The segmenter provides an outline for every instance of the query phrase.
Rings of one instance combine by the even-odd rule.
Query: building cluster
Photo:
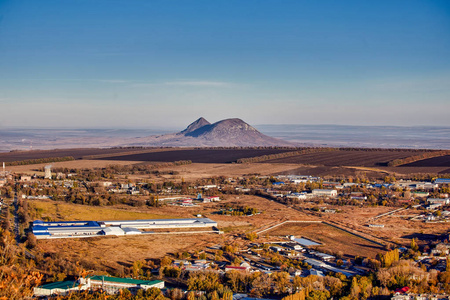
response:
[[[197,198],[184,197],[180,197],[162,198],[158,200],[173,205],[187,207],[197,206],[202,203],[218,202],[221,200],[219,196],[214,196],[204,197],[203,198],[201,194],[197,194]]]
[[[290,236],[286,242],[270,242],[262,244],[254,243],[234,254],[236,258],[240,258],[241,264],[229,264],[220,260],[218,261],[209,261],[205,259],[189,260],[190,259],[174,260],[172,266],[177,267],[185,271],[190,271],[209,270],[223,274],[233,271],[246,272],[262,272],[268,274],[279,271],[280,267],[269,258],[265,256],[266,251],[280,255],[286,258],[293,259],[302,263],[304,267],[296,269],[291,267],[289,271],[291,279],[295,276],[303,276],[314,275],[323,276],[329,272],[338,272],[350,277],[359,274],[364,274],[361,270],[356,268],[349,262],[345,262],[339,263],[339,259],[332,255],[315,250],[311,248],[320,244],[311,240],[303,238],[297,238]],[[213,249],[221,249],[220,245],[216,245]]]
[[[450,199],[447,193],[439,193],[440,188],[448,184],[449,179],[443,178],[436,179],[432,182],[402,180],[390,183],[362,183],[325,181],[318,177],[286,175],[276,177],[271,187],[265,189],[265,193],[273,197],[299,201],[303,200],[328,199],[348,200],[358,204],[364,204],[367,200],[376,201],[381,204],[384,201],[393,201],[398,204],[410,205],[414,203],[421,203],[421,207],[429,211],[442,210],[443,207],[450,204]],[[307,183],[311,186],[320,186],[320,188],[313,188],[307,191],[292,191],[298,181],[302,183]],[[433,217],[429,216],[426,221],[435,221],[436,216]],[[327,210],[327,213],[332,212]]]
[[[450,244],[442,242],[440,242],[431,246],[426,252],[422,252],[420,256],[417,257],[415,261],[426,267],[427,271],[435,270],[441,272],[446,271],[447,261],[447,257],[450,253]]]

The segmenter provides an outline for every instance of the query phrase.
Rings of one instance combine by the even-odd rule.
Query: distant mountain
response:
[[[261,133],[256,129],[242,120],[237,118],[222,120],[212,124],[203,118],[199,118],[182,131],[177,133],[135,139],[131,145],[136,146],[156,146],[179,147],[242,147],[265,146],[294,146],[296,145],[279,139],[270,137]]]
[[[186,135],[206,125],[208,125],[212,124],[202,117],[192,123],[184,130],[180,132],[180,134],[184,134]]]

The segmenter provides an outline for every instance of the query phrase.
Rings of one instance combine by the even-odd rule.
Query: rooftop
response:
[[[38,288],[51,290],[54,289],[68,289],[79,286],[80,285],[76,282],[72,281],[63,281],[61,282],[56,282],[45,284],[41,286],[38,287]]]
[[[163,282],[164,281],[159,280],[155,280],[151,281],[147,280],[140,280],[129,278],[123,278],[113,277],[107,276],[97,275],[95,276],[89,277],[91,280],[108,282],[121,283],[129,284],[152,285]]]

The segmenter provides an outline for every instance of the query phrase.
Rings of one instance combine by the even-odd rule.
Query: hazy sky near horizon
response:
[[[161,128],[182,128],[202,115],[211,122],[226,118],[238,117],[251,124],[338,124],[361,125],[425,125],[450,126],[450,1],[417,0],[339,1],[193,0],[189,1],[99,0],[0,0],[0,127],[22,126],[26,127]]]

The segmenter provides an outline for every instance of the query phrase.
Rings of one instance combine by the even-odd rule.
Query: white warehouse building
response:
[[[313,196],[332,197],[336,197],[337,195],[337,190],[321,189],[315,189],[311,191]]]

